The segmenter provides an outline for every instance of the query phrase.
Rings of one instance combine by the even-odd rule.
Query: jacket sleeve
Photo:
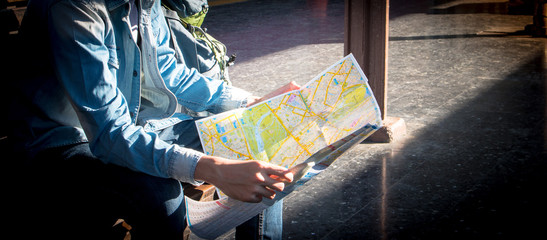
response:
[[[57,76],[70,99],[88,139],[93,153],[102,161],[126,167],[155,176],[175,178],[181,181],[197,184],[193,176],[198,160],[204,154],[199,152],[166,143],[153,133],[147,132],[132,122],[124,96],[118,88],[112,56],[115,47],[104,42],[112,32],[107,11],[100,6],[96,6],[94,2],[74,1],[61,1],[50,7],[48,22],[54,65]]]

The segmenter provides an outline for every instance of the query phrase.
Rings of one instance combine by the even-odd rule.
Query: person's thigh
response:
[[[196,125],[194,120],[187,120],[178,123],[175,125],[169,127],[162,130],[158,133],[159,137],[164,141],[171,144],[176,144],[188,148],[203,152],[203,150]]]
[[[31,171],[36,178],[36,184],[30,183],[34,188],[30,194],[35,200],[30,209],[30,215],[42,225],[43,234],[55,236],[62,238],[86,238],[104,239],[111,235],[113,226],[117,219],[124,219],[131,227],[132,239],[147,239],[151,237],[165,239],[181,238],[185,227],[185,214],[184,197],[181,185],[177,180],[156,177],[130,170],[126,168],[110,164],[105,164],[91,154],[88,144],[78,144],[68,147],[58,148],[44,152],[35,158],[31,166]]]

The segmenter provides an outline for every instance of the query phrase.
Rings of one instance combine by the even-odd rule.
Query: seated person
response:
[[[158,0],[128,0],[124,1],[104,0],[41,0],[29,2],[20,32],[22,45],[28,57],[24,71],[17,81],[10,116],[13,130],[9,137],[14,144],[14,150],[23,158],[20,170],[29,181],[24,186],[26,196],[20,199],[25,208],[19,213],[35,223],[33,232],[42,236],[53,236],[57,239],[78,238],[102,239],[109,234],[116,219],[124,219],[133,227],[131,234],[133,239],[181,239],[185,224],[185,206],[181,181],[196,185],[206,182],[213,184],[231,197],[245,202],[259,202],[264,198],[273,198],[276,192],[284,189],[284,181],[292,181],[292,173],[285,168],[258,161],[241,161],[210,156],[203,154],[193,118],[179,111],[183,107],[196,112],[205,111],[216,113],[239,107],[250,106],[262,99],[217,79],[206,78],[197,71],[177,62],[169,45],[169,31]],[[290,84],[274,93],[282,92],[298,88],[295,84]],[[281,235],[281,225],[270,233],[278,239]]]

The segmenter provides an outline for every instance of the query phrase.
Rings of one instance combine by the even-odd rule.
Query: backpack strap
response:
[[[210,77],[214,76],[223,80],[229,84],[231,84],[228,73],[227,67],[233,64],[236,56],[226,57],[227,49],[225,45],[207,33],[201,27],[193,25],[190,21],[198,19],[197,22],[200,26],[208,10],[207,6],[193,16],[181,17],[178,11],[171,10],[170,5],[162,2],[164,14],[167,20],[171,33],[171,45],[175,51],[176,58],[180,62],[185,62],[187,66],[195,68],[201,73],[213,73],[213,75],[203,74]],[[218,71],[213,69],[218,67]]]

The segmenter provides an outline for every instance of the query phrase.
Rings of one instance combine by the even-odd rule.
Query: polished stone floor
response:
[[[357,146],[338,159],[332,167],[285,199],[283,239],[536,239],[543,235],[546,224],[545,189],[547,166],[545,135],[546,97],[545,73],[546,63],[545,38],[533,38],[521,30],[533,21],[527,11],[514,11],[504,0],[431,1],[391,0],[387,115],[405,119],[408,133],[403,140],[390,144],[367,143]],[[212,7],[205,23],[211,34],[228,46],[229,52],[238,54],[236,64],[230,68],[232,81],[236,85],[261,95],[292,80],[303,84],[343,56],[344,0],[251,0]],[[233,232],[223,237],[233,239]]]

